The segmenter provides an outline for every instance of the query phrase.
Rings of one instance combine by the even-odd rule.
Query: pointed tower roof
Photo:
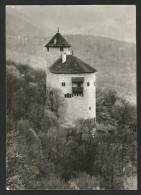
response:
[[[58,28],[57,32],[58,31],[53,37],[45,46],[46,47],[71,47],[71,46],[63,37],[59,32],[59,26]]]

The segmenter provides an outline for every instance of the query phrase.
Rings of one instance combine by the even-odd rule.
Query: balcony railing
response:
[[[83,87],[72,87],[72,93],[83,93]]]

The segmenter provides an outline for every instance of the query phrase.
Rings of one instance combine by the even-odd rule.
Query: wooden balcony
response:
[[[83,95],[83,87],[72,87],[72,93],[82,93]]]

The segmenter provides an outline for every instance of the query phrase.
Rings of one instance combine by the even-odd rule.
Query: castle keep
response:
[[[96,75],[95,77],[96,70],[92,67],[75,56],[73,54],[71,50],[71,46],[63,37],[59,32],[59,28],[58,31],[53,37],[45,46],[47,49],[47,54],[51,53],[58,56],[58,59],[53,62],[53,64],[50,64],[48,68],[47,69],[47,87],[56,88],[60,90],[63,98],[64,98],[65,112],[65,118],[71,121],[73,121],[79,118],[87,119],[90,118],[95,120],[96,118]]]

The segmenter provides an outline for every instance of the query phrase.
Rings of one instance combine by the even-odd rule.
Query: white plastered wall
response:
[[[66,107],[65,112],[66,119],[73,121],[76,119],[81,118],[87,119],[88,118],[95,118],[96,116],[96,87],[94,83],[95,83],[95,73],[75,74],[55,74],[48,72],[47,77],[47,85],[48,87],[60,89],[63,99],[64,97],[64,102]],[[65,98],[64,95],[65,94],[69,93],[72,94],[72,77],[84,77],[83,89],[84,93],[83,97],[81,96],[74,96],[71,98]],[[65,82],[65,86],[62,86],[62,82]],[[87,86],[87,82],[89,82],[89,86]],[[89,107],[91,107],[91,110],[89,110]]]

